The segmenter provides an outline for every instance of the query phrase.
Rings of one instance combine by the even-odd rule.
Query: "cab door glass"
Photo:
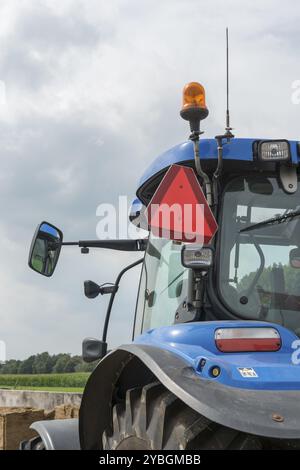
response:
[[[183,302],[187,292],[187,270],[181,265],[181,251],[182,245],[172,241],[151,236],[149,242],[145,258],[137,307],[137,323],[140,316],[142,319],[142,331],[161,326],[165,326],[173,324],[178,306]]]

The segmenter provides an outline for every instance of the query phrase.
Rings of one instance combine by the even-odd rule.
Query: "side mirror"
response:
[[[47,222],[42,222],[37,228],[31,244],[29,256],[29,267],[40,274],[49,277],[53,275],[59,256],[63,239],[63,234],[58,228]]]
[[[289,254],[290,266],[296,269],[299,269],[300,267],[300,248],[295,248],[291,250]]]

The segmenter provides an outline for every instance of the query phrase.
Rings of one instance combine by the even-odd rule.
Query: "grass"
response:
[[[43,387],[43,386],[38,387],[28,386],[21,386],[13,387],[1,386],[1,383],[0,385],[0,391],[1,389],[10,390],[20,390],[39,391],[60,392],[68,392],[79,393],[83,393],[84,388],[76,387],[55,387],[47,386]]]
[[[90,374],[83,372],[78,373],[50,374],[28,374],[24,375],[14,374],[0,374],[0,388],[4,388],[22,390],[37,390],[60,391],[82,391],[87,381]]]

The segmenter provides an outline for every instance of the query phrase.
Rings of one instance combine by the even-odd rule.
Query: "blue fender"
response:
[[[232,322],[203,322],[178,325],[152,330],[138,338],[134,343],[120,346],[100,362],[88,381],[83,397],[80,413],[80,440],[83,449],[100,449],[102,432],[110,426],[114,391],[124,383],[127,388],[142,386],[152,380],[159,380],[163,385],[191,408],[212,421],[242,432],[273,438],[286,439],[300,439],[300,368],[287,363],[289,342],[296,340],[294,334],[277,325],[282,337],[283,348],[282,352],[242,354],[227,353],[227,360],[219,353],[208,349],[213,343],[209,341],[210,331],[224,325],[230,326]],[[199,361],[205,352],[208,363],[222,367],[222,371],[219,377],[214,379],[199,370]],[[244,367],[252,367],[256,359],[254,368],[261,366],[257,381],[240,376],[241,380],[233,373],[240,363]],[[284,371],[291,366],[297,379],[293,380],[291,376],[284,376]],[[267,324],[250,322],[253,327]],[[248,322],[235,322],[236,327],[240,323],[248,326]],[[268,371],[270,376],[264,378],[264,374]]]

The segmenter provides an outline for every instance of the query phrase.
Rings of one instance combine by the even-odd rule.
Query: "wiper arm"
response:
[[[258,223],[253,224],[240,230],[239,229],[239,233],[251,231],[258,228],[263,227],[270,225],[278,224],[283,223],[290,219],[292,219],[295,217],[300,216],[300,210],[290,212],[276,217],[270,218]]]

